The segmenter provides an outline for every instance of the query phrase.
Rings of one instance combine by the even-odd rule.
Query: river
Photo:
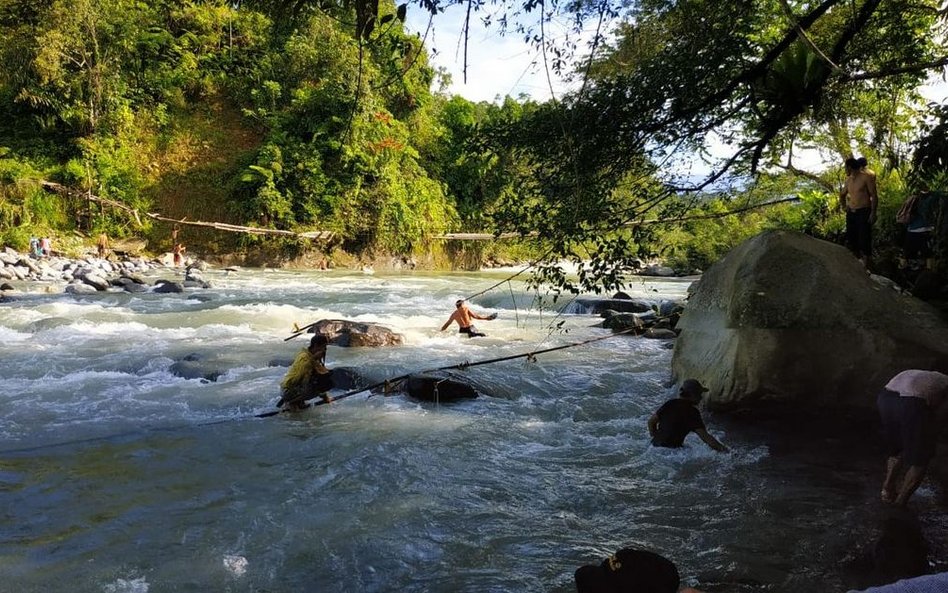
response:
[[[479,324],[490,336],[472,339],[439,330],[457,300],[503,280],[505,273],[364,275],[350,272],[215,271],[205,274],[213,288],[176,294],[52,295],[36,292],[0,306],[0,511],[0,591],[23,593],[302,592],[563,593],[574,591],[572,571],[623,546],[636,545],[662,553],[677,563],[684,582],[712,591],[835,591],[851,583],[842,564],[854,560],[853,542],[872,537],[875,495],[881,470],[876,450],[861,443],[801,448],[766,441],[765,434],[705,413],[710,430],[733,449],[717,455],[692,436],[681,451],[650,448],[646,419],[674,390],[668,385],[671,351],[663,341],[621,337],[465,371],[492,395],[449,405],[362,394],[292,416],[253,417],[274,407],[285,365],[308,340],[284,341],[293,325],[334,317],[384,323],[405,336],[406,346],[382,349],[329,348],[328,365],[355,366],[388,376],[450,364],[516,354],[606,335],[594,316],[538,310],[533,294],[516,280],[473,300],[475,310],[499,312],[499,319]],[[683,299],[687,280],[634,280],[626,291],[636,297]],[[171,372],[173,363],[189,356],[207,361],[222,372],[214,381],[183,378]],[[933,492],[925,485],[917,495],[922,505],[935,506]],[[927,519],[945,532],[941,513]]]

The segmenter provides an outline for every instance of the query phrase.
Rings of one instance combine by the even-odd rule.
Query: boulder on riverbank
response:
[[[324,335],[333,344],[344,347],[376,347],[400,345],[404,343],[404,337],[379,324],[341,320],[324,319],[316,322],[308,332]]]
[[[695,377],[710,388],[709,405],[717,408],[732,407],[759,400],[804,402],[816,405],[839,405],[874,406],[876,392],[896,373],[907,368],[939,369],[948,372],[948,324],[938,311],[923,302],[877,284],[844,247],[795,233],[772,230],[745,241],[712,267],[690,288],[688,305],[677,327],[680,331],[671,365],[676,378]]]

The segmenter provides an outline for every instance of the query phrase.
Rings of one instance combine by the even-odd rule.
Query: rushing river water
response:
[[[253,417],[273,407],[287,363],[308,339],[283,342],[292,326],[330,317],[380,322],[406,336],[406,346],[382,349],[329,348],[329,366],[356,366],[384,376],[514,354],[605,335],[591,315],[565,315],[562,330],[550,333],[551,311],[538,312],[523,285],[503,286],[475,300],[475,310],[500,312],[499,320],[479,323],[490,337],[471,339],[438,330],[459,299],[503,279],[500,273],[372,276],[340,272],[243,271],[235,274],[207,273],[214,288],[177,294],[31,295],[0,306],[0,511],[0,592],[273,592],[570,592],[574,570],[623,546],[637,544],[675,560],[685,581],[709,591],[835,591],[849,584],[839,564],[853,557],[852,542],[872,535],[873,494],[878,488],[879,458],[862,443],[784,451],[762,442],[762,435],[706,414],[710,429],[734,450],[716,455],[693,436],[681,451],[650,448],[645,425],[651,412],[674,392],[668,385],[671,352],[662,341],[620,337],[538,356],[536,363],[520,359],[466,370],[493,395],[446,406],[402,398],[359,395],[293,416]],[[680,280],[636,281],[626,291],[637,297],[683,299],[689,282]],[[223,372],[215,381],[181,378],[170,369],[189,355]],[[925,488],[917,496],[930,507],[934,495]]]

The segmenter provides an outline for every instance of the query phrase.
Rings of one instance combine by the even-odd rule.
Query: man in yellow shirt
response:
[[[323,334],[316,334],[312,339],[309,346],[298,354],[281,383],[281,398],[276,405],[288,411],[298,411],[309,407],[308,400],[320,397],[327,403],[331,401],[328,391],[333,387],[331,370],[325,366],[325,358],[327,349],[328,339]]]

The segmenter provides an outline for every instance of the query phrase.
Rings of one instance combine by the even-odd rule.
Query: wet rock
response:
[[[203,356],[195,353],[186,356],[180,360],[175,362],[170,366],[169,371],[176,376],[186,379],[199,379],[211,382],[215,381],[224,373],[219,368],[219,364],[215,361],[206,360]]]
[[[181,283],[167,280],[157,280],[151,292],[160,293],[180,293],[184,292],[184,287]]]
[[[639,313],[652,310],[654,303],[641,299],[612,299],[589,297],[578,297],[563,311],[568,314],[601,314],[605,311],[610,310],[625,313]]]
[[[94,287],[81,281],[74,281],[66,285],[64,292],[70,294],[82,295],[85,294],[97,294],[98,290]]]
[[[423,401],[440,402],[447,402],[477,398],[479,394],[477,390],[471,385],[458,378],[446,373],[427,373],[411,375],[405,382],[405,391],[409,396]]]
[[[400,345],[404,342],[404,337],[379,324],[358,322],[346,320],[320,320],[310,329],[310,333],[316,333],[326,336],[330,343],[344,347],[378,347]]]
[[[676,332],[670,329],[654,327],[648,329],[642,334],[644,338],[657,339],[673,339],[677,338]]]

